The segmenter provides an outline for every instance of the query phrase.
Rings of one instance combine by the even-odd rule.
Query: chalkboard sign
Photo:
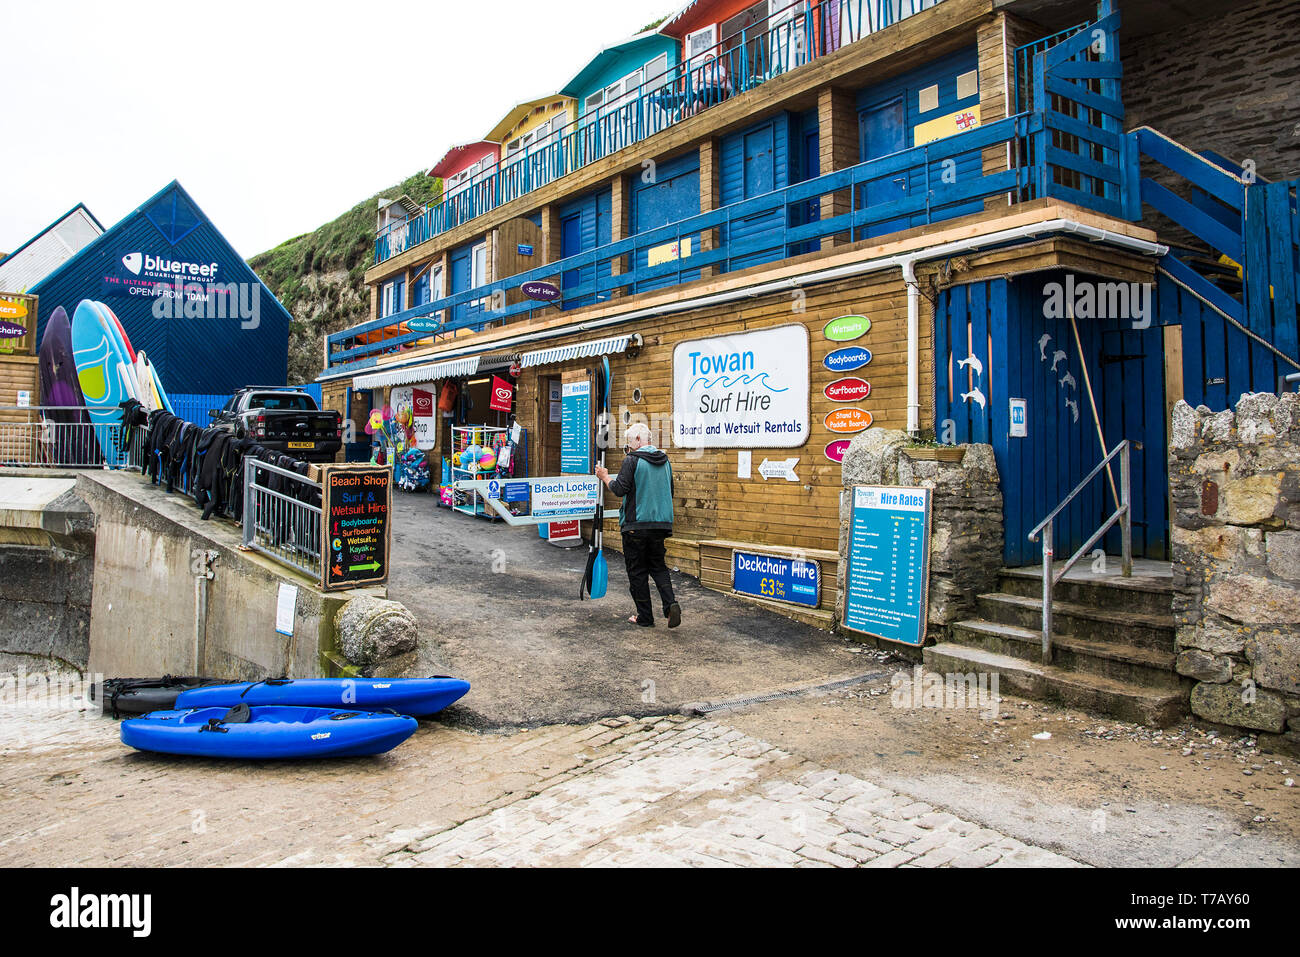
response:
[[[929,561],[930,489],[857,485],[853,487],[847,574],[845,580],[844,627],[879,638],[920,647],[926,634]]]
[[[368,465],[331,465],[322,469],[322,587],[326,590],[341,589],[386,581],[389,571],[391,496],[392,472],[387,468]]]

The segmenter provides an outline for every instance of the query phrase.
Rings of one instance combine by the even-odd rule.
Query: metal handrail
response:
[[[304,475],[249,456],[244,456],[242,542],[244,548],[257,551],[284,565],[317,579],[321,572],[321,507],[303,501],[290,494],[274,490],[257,482],[258,472],[274,474],[319,492],[323,486]]]
[[[1037,541],[1039,534],[1043,534],[1042,662],[1050,665],[1052,658],[1052,615],[1054,587],[1073,567],[1118,521],[1121,528],[1121,550],[1122,573],[1124,577],[1132,577],[1131,498],[1131,442],[1123,439],[1098,464],[1027,536],[1030,541]],[[1054,522],[1057,516],[1118,454],[1121,476],[1118,507],[1112,514],[1062,566],[1058,573],[1053,571]]]

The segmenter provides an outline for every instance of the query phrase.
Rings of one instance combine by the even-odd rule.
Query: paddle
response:
[[[604,598],[608,583],[608,566],[602,549],[603,539],[603,510],[604,490],[602,486],[595,512],[592,540],[580,595],[580,600],[585,590],[587,597],[594,599]],[[607,427],[609,414],[610,370],[608,359],[604,358],[604,377],[597,376],[597,405],[600,410],[598,421],[597,436],[605,436],[600,448],[599,463],[605,465],[605,447],[608,443]]]

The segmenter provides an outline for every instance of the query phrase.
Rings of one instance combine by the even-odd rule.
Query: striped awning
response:
[[[426,364],[408,366],[387,371],[381,371],[358,376],[354,380],[354,388],[365,389],[403,385],[421,382],[432,382],[440,379],[474,374],[479,371],[481,356],[476,355]]]
[[[588,358],[623,352],[634,340],[639,341],[637,334],[625,334],[619,336],[570,344],[529,352],[521,353],[520,362],[523,368],[564,362],[577,359]]]

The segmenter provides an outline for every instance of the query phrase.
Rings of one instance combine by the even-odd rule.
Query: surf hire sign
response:
[[[675,347],[673,357],[673,437],[675,446],[690,448],[790,448],[803,446],[809,438],[809,336],[804,324],[792,324],[757,331],[685,341]]]

